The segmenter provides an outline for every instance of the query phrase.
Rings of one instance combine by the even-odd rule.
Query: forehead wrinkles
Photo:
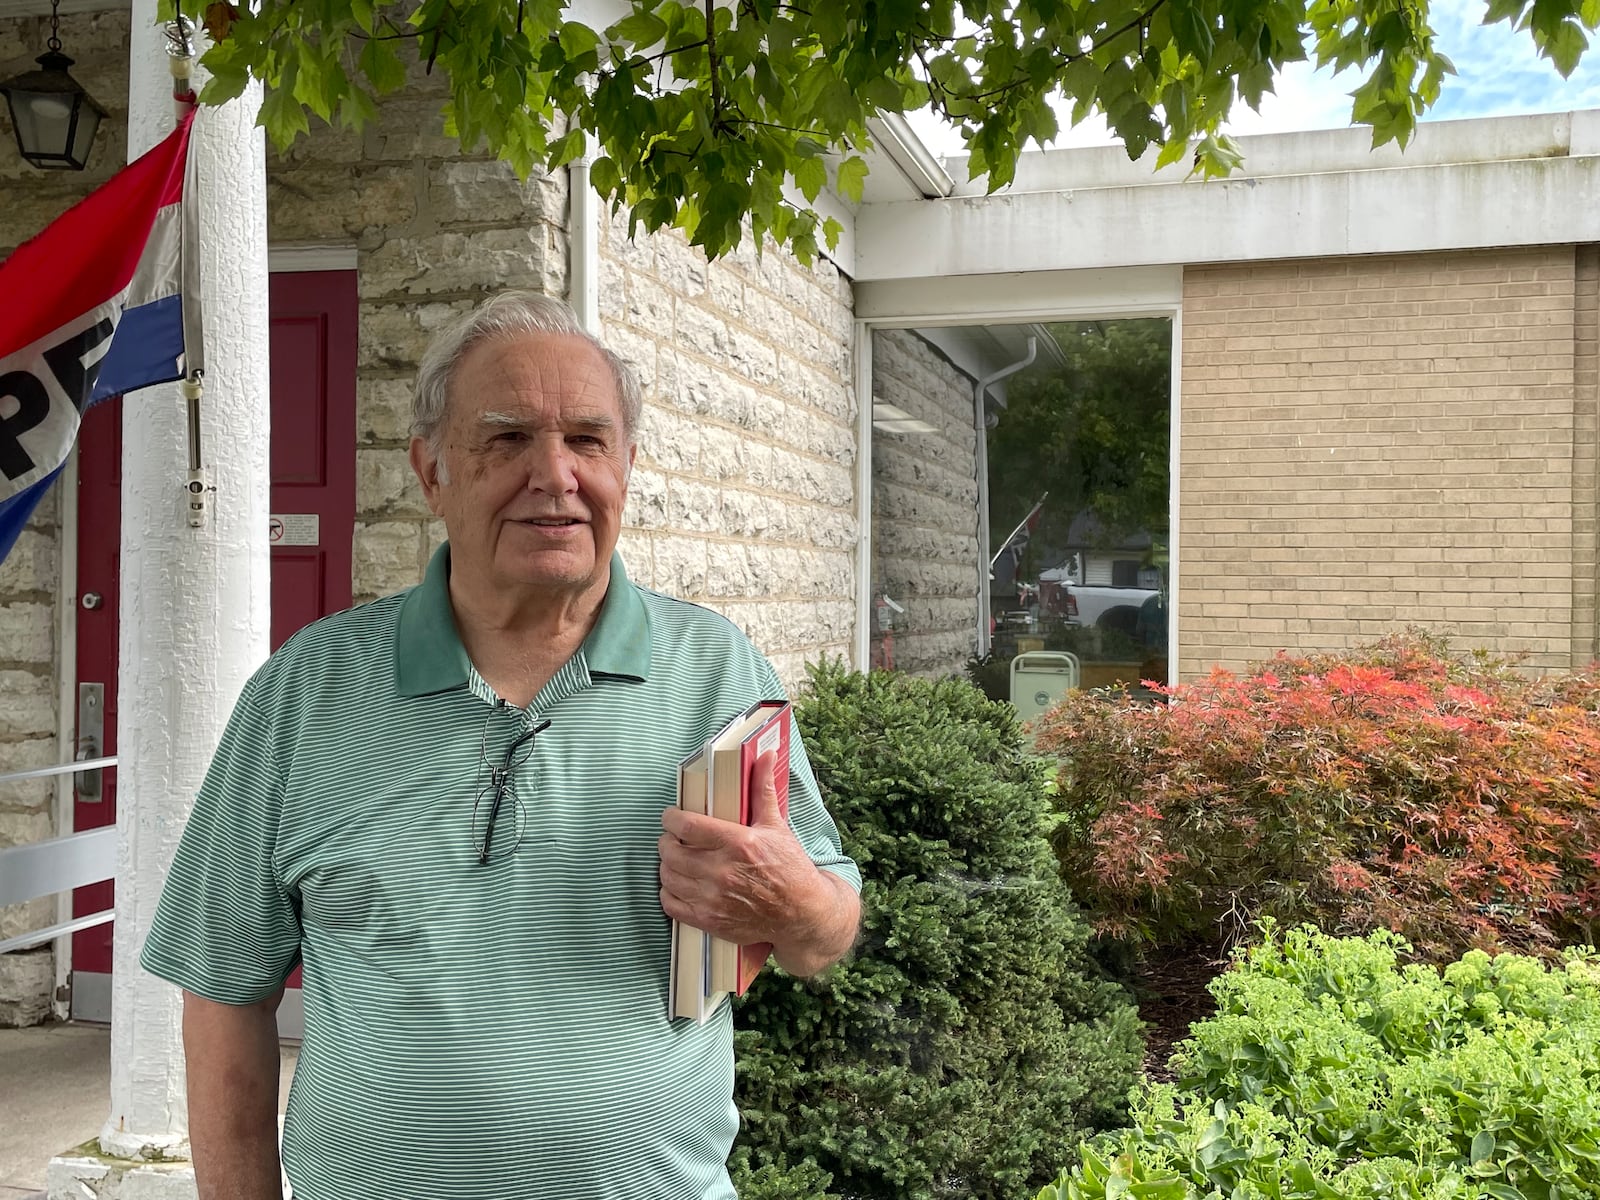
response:
[[[478,413],[491,409],[503,412],[576,408],[595,415],[604,415],[615,424],[620,418],[620,401],[609,367],[597,352],[582,340],[551,337],[494,339],[471,350],[457,381],[465,407]]]

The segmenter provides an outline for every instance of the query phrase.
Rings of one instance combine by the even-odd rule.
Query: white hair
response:
[[[523,335],[565,335],[583,339],[600,353],[613,375],[621,406],[624,432],[630,441],[634,438],[642,408],[642,389],[628,365],[583,327],[574,311],[566,302],[529,291],[509,290],[495,294],[438,332],[421,358],[414,388],[411,433],[426,440],[437,453],[447,411],[451,379],[465,354],[475,345],[495,337]]]

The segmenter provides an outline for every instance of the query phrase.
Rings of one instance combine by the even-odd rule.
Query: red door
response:
[[[354,514],[355,384],[357,297],[354,271],[276,273],[270,278],[271,461],[271,645],[274,650],[306,623],[350,605]],[[121,399],[100,404],[86,416],[79,440],[79,603],[77,643],[79,684],[104,684],[104,754],[115,754],[121,438]],[[111,925],[107,924],[73,935],[72,1015],[81,1020],[110,1020]],[[99,797],[81,786],[74,802],[75,829],[84,830],[115,821],[115,770],[103,773]],[[113,886],[107,882],[76,891],[74,912],[83,915],[109,908]]]

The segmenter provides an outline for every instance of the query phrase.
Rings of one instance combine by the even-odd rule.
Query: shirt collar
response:
[[[465,685],[472,666],[458,634],[449,597],[450,554],[447,542],[434,553],[422,583],[405,595],[400,612],[395,645],[395,675],[397,690],[403,696],[424,696]],[[598,617],[580,652],[592,673],[618,676],[642,681],[647,679],[652,657],[649,619],[642,597],[627,575],[619,554],[612,554],[608,587]]]

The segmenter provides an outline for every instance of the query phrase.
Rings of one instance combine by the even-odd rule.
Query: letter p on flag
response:
[[[183,202],[195,194],[188,153],[192,111],[157,145],[20,247],[0,267],[0,562],[10,553],[28,518],[70,455],[83,414],[101,399],[180,378],[201,366],[198,259],[193,252],[195,205]]]

